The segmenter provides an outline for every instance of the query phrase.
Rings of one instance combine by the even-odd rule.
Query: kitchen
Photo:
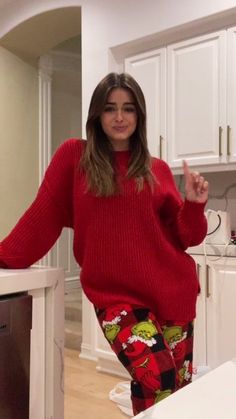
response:
[[[97,8],[92,2],[60,1],[49,1],[36,4],[25,1],[11,2],[4,1],[1,7],[1,38],[19,23],[37,14],[64,6],[82,6],[83,33],[82,38],[82,127],[86,117],[89,98],[95,84],[109,70],[121,70],[125,58],[129,59],[125,66],[132,64],[132,57],[152,51],[168,48],[168,56],[175,62],[175,49],[170,47],[194,37],[210,37],[209,33],[217,32],[219,41],[208,41],[210,54],[216,62],[217,45],[220,45],[220,52],[226,62],[226,51],[223,47],[228,37],[228,29],[234,26],[235,18],[234,1],[211,2],[199,2],[181,1],[177,9],[175,1],[159,1],[140,2],[136,5],[131,1],[115,7],[114,3],[103,1],[103,7]],[[215,85],[211,88],[216,88],[220,79],[220,103],[216,95],[216,90],[213,90],[214,100],[211,104],[213,127],[207,125],[208,130],[205,135],[209,139],[209,143],[203,142],[199,157],[196,140],[192,145],[186,133],[184,148],[189,154],[193,153],[197,165],[205,164],[207,175],[211,185],[209,208],[219,209],[230,213],[232,231],[236,226],[235,213],[234,162],[227,163],[227,124],[231,129],[231,138],[234,134],[233,125],[235,118],[229,113],[236,107],[226,104],[226,67],[219,72],[206,57],[204,67],[209,77],[214,69]],[[17,193],[16,184],[12,192],[12,197],[6,191],[6,185],[1,182],[2,194],[5,198],[6,209],[2,209],[1,219],[5,221],[1,229],[1,237],[9,229],[6,221],[8,213],[12,217],[8,225],[11,225],[34,194],[38,183],[37,170],[37,143],[32,144],[32,137],[38,138],[36,119],[27,132],[21,132],[22,127],[18,125],[15,132],[8,130],[11,126],[9,115],[6,125],[6,99],[2,105],[4,118],[4,137],[9,145],[17,135],[26,136],[30,139],[34,161],[27,156],[26,160],[31,162],[26,179],[30,179],[31,189],[15,214],[11,214],[11,203]],[[174,91],[169,83],[167,99],[162,95],[160,102],[162,106],[158,106],[156,97],[148,95],[150,106],[162,113],[160,119],[162,126],[150,126],[150,137],[153,139],[158,153],[160,145],[159,141],[161,135],[163,158],[165,153],[166,139],[174,138],[174,127],[178,127],[179,139],[191,128],[191,120],[183,133],[183,123],[178,124],[179,120],[183,121],[183,115],[167,107],[167,115],[164,114],[166,99],[170,103]],[[98,367],[108,369],[113,363],[113,357],[109,353],[104,361],[104,344],[96,335],[92,321],[85,325],[85,319],[90,317],[91,309],[85,300],[83,321],[84,321],[82,356],[98,358]],[[181,148],[171,151],[172,165],[176,174],[177,183],[182,184],[178,164],[183,155]],[[168,76],[172,82],[175,75],[174,66],[168,70],[174,72]],[[227,97],[235,91],[228,87]],[[204,106],[200,116],[202,123],[205,110]],[[227,67],[227,72],[234,63],[232,59]],[[232,123],[226,120],[226,109]],[[32,93],[32,102],[35,108],[35,97]],[[114,15],[119,23],[114,26]],[[180,76],[178,80],[180,87],[183,80]],[[34,78],[34,90],[38,89]],[[143,13],[148,16],[143,22]],[[159,54],[155,61],[160,63]],[[27,154],[30,146],[25,145]],[[217,106],[222,106],[220,113]],[[184,58],[180,64],[184,65]],[[4,179],[2,172],[0,179]],[[201,38],[200,45],[204,44]],[[166,123],[171,120],[173,124]],[[0,165],[3,169],[4,162]],[[236,100],[232,96],[231,101]],[[162,87],[166,84],[162,82]],[[231,144],[231,154],[233,149]]]

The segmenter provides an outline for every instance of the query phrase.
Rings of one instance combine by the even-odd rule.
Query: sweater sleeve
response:
[[[183,200],[177,188],[171,172],[167,164],[162,161],[161,164],[162,165],[160,173],[161,181],[161,188],[163,193],[164,199],[161,209],[161,218],[170,232],[175,242],[179,243],[180,247],[184,249],[184,250],[191,246],[199,245],[204,239],[207,232],[207,221],[204,214],[204,210],[206,203],[200,203]]]
[[[72,199],[73,191],[73,173],[75,154],[75,145],[79,142],[76,140],[66,140],[59,148],[56,152],[46,172],[42,183],[35,199],[31,205],[19,220],[16,225],[10,233],[0,244],[0,267],[7,268],[25,268],[36,262],[48,252],[59,236],[64,226],[73,227]]]

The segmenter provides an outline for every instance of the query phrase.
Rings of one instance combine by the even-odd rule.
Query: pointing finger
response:
[[[184,175],[186,178],[186,180],[190,178],[191,177],[191,173],[189,169],[189,167],[186,161],[187,160],[183,160],[183,169]]]

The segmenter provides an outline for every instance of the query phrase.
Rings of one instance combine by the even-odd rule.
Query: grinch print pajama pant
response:
[[[103,310],[95,308],[97,317],[106,338],[120,361],[128,371],[132,378],[131,385],[131,395],[133,410],[135,415],[156,403],[190,382],[192,377],[193,326],[193,322],[185,323],[169,321],[164,323],[158,321],[153,313],[148,309],[132,306],[128,304],[119,304]]]

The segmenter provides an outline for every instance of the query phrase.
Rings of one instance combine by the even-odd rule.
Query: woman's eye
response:
[[[132,113],[136,112],[136,108],[133,106],[127,106],[122,109],[122,112],[131,113]],[[107,105],[106,107],[105,105],[104,112],[114,112],[118,111],[116,107],[111,105]]]
[[[104,108],[104,112],[114,112],[115,111],[115,107],[111,106],[107,106]]]
[[[128,113],[136,112],[136,111],[135,107],[131,106],[132,107],[128,107],[124,108],[124,111]]]

